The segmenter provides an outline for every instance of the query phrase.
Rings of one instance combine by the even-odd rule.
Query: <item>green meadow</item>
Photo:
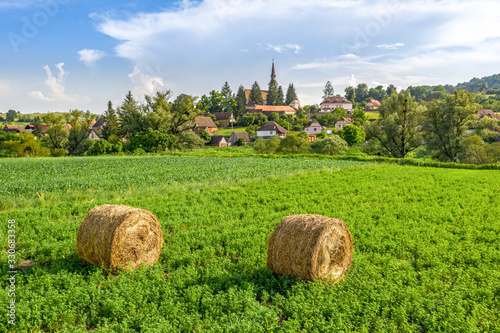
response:
[[[174,156],[129,156],[123,157],[20,159],[0,159],[0,234],[2,282],[0,331],[25,332],[439,332],[500,332],[500,171],[429,168],[326,159],[286,158]],[[290,214],[319,214],[344,220],[354,238],[353,264],[345,279],[334,285],[327,282],[303,282],[291,276],[277,276],[266,268],[267,240],[278,223]],[[86,265],[76,256],[76,235],[81,222],[92,207],[104,204],[123,204],[149,210],[157,216],[164,234],[164,244],[158,264],[131,272],[113,274],[98,267]],[[7,307],[10,303],[7,258],[9,220],[15,220],[16,236],[15,327],[7,322]]]

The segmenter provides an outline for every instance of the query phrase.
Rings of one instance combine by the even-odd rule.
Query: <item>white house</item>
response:
[[[278,135],[279,138],[284,138],[288,132],[288,131],[274,121],[270,121],[258,129],[256,130],[257,136],[258,137],[267,138]]]
[[[322,112],[330,112],[337,108],[342,108],[346,110],[349,110],[353,108],[353,103],[345,98],[343,97],[337,96],[335,97],[329,97],[325,99],[320,103],[321,111]]]
[[[308,135],[315,135],[327,129],[316,122],[314,122],[308,127],[304,128],[304,131],[307,132]]]

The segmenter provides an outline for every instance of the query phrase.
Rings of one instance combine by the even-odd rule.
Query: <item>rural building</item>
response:
[[[88,131],[88,135],[87,139],[98,140],[101,138],[97,133],[96,130],[92,129],[89,129]]]
[[[479,120],[481,120],[485,117],[488,117],[494,119],[500,120],[500,115],[495,114],[491,109],[481,109],[477,114]]]
[[[100,118],[92,124],[92,129],[98,131],[102,130],[102,128],[105,124],[106,123],[106,119],[103,117]]]
[[[224,136],[220,135],[213,135],[209,144],[209,145],[214,146],[224,147],[228,146],[228,144]]]
[[[248,132],[232,132],[232,133],[229,139],[228,140],[228,145],[232,146],[237,144],[238,139],[244,139],[246,144],[250,143],[250,137]]]
[[[195,118],[195,125],[196,123],[195,129],[195,133],[199,133],[203,130],[204,130],[210,134],[212,134],[212,132],[217,130],[217,127],[211,117],[199,116]]]
[[[367,103],[364,109],[366,113],[367,112],[373,112],[378,111],[378,109],[381,105],[381,104],[378,100],[372,99],[370,99]]]
[[[269,117],[270,114],[274,112],[278,113],[280,115],[295,115],[295,114],[297,110],[290,106],[276,106],[260,105],[256,105],[254,106],[250,106],[245,109],[249,113],[262,113]]]
[[[14,132],[18,133],[22,132],[26,132],[25,126],[21,125],[14,125],[6,124],[3,130],[5,132]]]
[[[212,114],[216,117],[216,119],[219,123],[219,125],[223,127],[227,127],[231,125],[231,123],[235,121],[234,117],[232,112],[217,112]]]
[[[261,137],[265,139],[270,138],[277,135],[280,138],[284,138],[288,132],[286,129],[285,129],[280,125],[273,121],[270,121],[258,129],[256,130],[257,136],[257,137]]]
[[[343,118],[336,123],[335,122],[335,127],[336,131],[337,131],[341,130],[344,126],[353,124],[353,119],[349,118]]]
[[[304,131],[309,135],[314,135],[323,131],[327,129],[316,122],[314,122],[308,127],[304,128]]]
[[[27,124],[29,125],[26,125],[25,130],[27,132],[33,132],[35,128],[35,126],[31,124]]]
[[[325,113],[326,112],[330,112],[337,108],[342,108],[346,110],[354,108],[353,107],[353,103],[345,98],[343,97],[337,96],[335,97],[329,97],[325,99],[320,103],[321,111],[321,112]]]

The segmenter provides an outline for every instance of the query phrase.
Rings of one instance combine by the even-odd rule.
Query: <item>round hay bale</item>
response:
[[[283,221],[277,225],[268,242],[267,261],[267,267],[278,274],[289,274],[308,281],[319,279],[323,280],[332,278],[337,281],[341,280],[351,265],[352,260],[353,240],[348,228],[342,220],[330,218],[319,215],[294,215],[285,217]]]
[[[163,240],[163,235],[160,224],[152,213],[146,210],[122,205],[102,205],[91,210],[84,219],[78,231],[77,240],[77,255],[86,262],[95,265],[103,264],[105,268],[111,268],[115,270],[120,267],[134,270],[143,263],[151,265],[158,260]]]

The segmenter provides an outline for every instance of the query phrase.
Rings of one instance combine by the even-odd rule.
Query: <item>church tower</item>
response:
[[[273,58],[272,67],[271,79],[274,80],[276,79],[276,76],[274,63],[274,59]]]

